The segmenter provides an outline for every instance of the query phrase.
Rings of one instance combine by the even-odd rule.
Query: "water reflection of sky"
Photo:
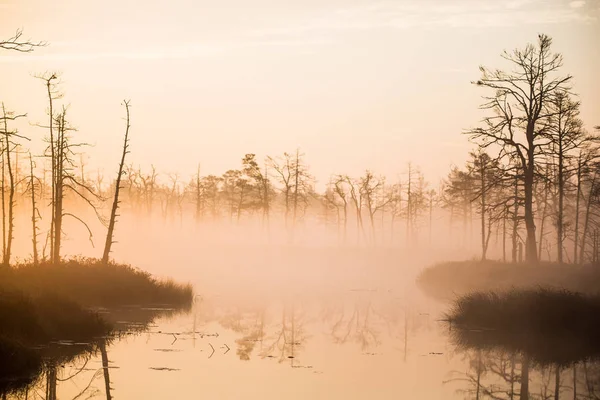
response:
[[[492,350],[458,349],[453,345],[447,324],[438,320],[446,306],[430,302],[415,293],[356,289],[321,295],[300,294],[275,299],[264,296],[242,298],[233,296],[206,295],[198,298],[191,313],[163,317],[146,327],[125,333],[106,348],[111,394],[116,398],[187,398],[197,396],[212,398],[306,399],[311,398],[354,399],[378,398],[449,399],[478,398],[518,398],[523,359],[518,355]],[[106,386],[101,352],[97,351],[57,368],[57,399],[106,398]],[[594,363],[582,363],[576,367],[563,367],[560,371],[560,398],[572,398],[573,382],[584,399],[593,390],[592,377],[600,368]],[[553,398],[556,371],[551,366],[543,368],[531,365],[529,372],[531,398]],[[44,398],[46,379],[42,378],[33,390]],[[125,315],[118,315],[122,323]]]

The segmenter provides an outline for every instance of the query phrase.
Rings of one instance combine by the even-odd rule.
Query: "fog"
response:
[[[321,1],[154,1],[110,0],[95,4],[78,1],[0,0],[0,191],[2,238],[0,270],[0,397],[4,399],[180,398],[257,399],[597,399],[600,391],[600,79],[600,4],[599,0]]]

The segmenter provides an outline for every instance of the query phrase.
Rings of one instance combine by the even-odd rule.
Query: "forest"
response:
[[[252,152],[242,156],[241,163],[220,175],[202,175],[200,159],[198,169],[186,175],[158,172],[152,165],[144,168],[127,163],[126,155],[129,151],[129,101],[123,104],[127,117],[124,124],[125,140],[117,173],[105,176],[103,171],[86,171],[83,156],[86,144],[77,142],[76,128],[69,124],[68,107],[61,104],[67,96],[61,90],[59,73],[47,73],[37,76],[48,100],[47,122],[34,127],[45,134],[46,149],[43,154],[31,154],[27,144],[32,140],[11,127],[16,120],[26,117],[25,110],[14,111],[2,103],[2,178],[3,264],[10,264],[16,213],[30,214],[31,260],[47,259],[56,261],[60,259],[62,220],[67,217],[77,220],[92,234],[87,222],[74,211],[87,206],[108,231],[102,259],[107,259],[113,239],[118,207],[138,218],[149,217],[170,221],[192,221],[199,225],[227,224],[253,226],[266,238],[292,244],[300,232],[316,228],[325,233],[329,244],[404,247],[444,245],[440,238],[454,238],[450,245],[469,250],[475,258],[534,262],[541,260],[578,264],[595,263],[599,256],[600,190],[598,155],[599,126],[589,128],[580,118],[580,102],[572,86],[573,77],[563,70],[563,56],[553,52],[551,37],[540,35],[536,43],[502,54],[506,69],[481,67],[481,77],[472,83],[481,89],[486,119],[461,133],[474,144],[466,165],[453,166],[440,181],[427,180],[414,162],[400,163],[398,179],[387,178],[367,169],[361,177],[341,173],[319,180],[311,173],[308,157],[300,148],[260,160]],[[3,49],[29,52],[45,44],[22,40],[22,31],[1,44]]]

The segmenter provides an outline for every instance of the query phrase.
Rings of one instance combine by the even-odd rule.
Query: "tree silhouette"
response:
[[[0,49],[17,51],[26,53],[34,51],[35,48],[39,47],[46,46],[46,42],[35,42],[29,39],[23,39],[23,30],[18,29],[13,36],[5,40],[0,40]]]
[[[123,104],[124,104],[126,111],[126,128],[124,138],[123,148],[115,185],[115,191],[108,228],[105,244],[102,261],[105,265],[108,264],[111,247],[113,243],[113,238],[119,204],[119,196],[121,188],[121,180],[125,163],[125,158],[129,151],[130,110],[130,103],[126,99]]]
[[[493,90],[493,95],[485,97],[486,102],[481,107],[491,112],[492,116],[486,117],[483,122],[484,127],[473,129],[466,133],[483,148],[498,146],[498,159],[516,156],[521,170],[524,190],[524,218],[526,229],[526,260],[533,263],[538,262],[533,205],[533,191],[536,169],[547,141],[542,128],[549,118],[548,107],[556,93],[569,90],[570,75],[555,77],[563,64],[562,56],[551,52],[552,39],[548,36],[539,34],[537,45],[529,44],[523,50],[515,49],[512,53],[504,52],[502,57],[513,66],[513,72],[508,73],[498,69],[494,71],[481,66],[482,77],[476,82],[478,86]]]

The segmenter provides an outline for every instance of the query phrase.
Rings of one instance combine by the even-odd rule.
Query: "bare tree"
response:
[[[58,77],[56,73],[49,73],[37,77],[42,80],[46,87],[46,91],[48,98],[49,109],[48,107],[49,125],[45,127],[49,130],[49,134],[48,138],[50,154],[49,155],[51,165],[50,169],[51,173],[51,184],[49,185],[51,189],[51,200],[50,204],[51,208],[51,216],[50,227],[47,238],[50,243],[50,259],[54,260],[55,236],[55,218],[56,198],[57,166],[56,162],[57,158],[55,153],[56,151],[56,145],[54,127],[55,118],[54,111],[54,101],[62,98],[62,94],[58,92],[57,85]]]
[[[251,190],[250,196],[251,198],[249,206],[251,209],[261,210],[261,218],[262,222],[268,229],[271,200],[272,199],[270,184],[268,176],[268,166],[265,166],[265,172],[263,173],[256,160],[256,155],[251,153],[245,155],[242,161],[242,172],[247,179]]]
[[[511,53],[503,52],[503,58],[513,66],[513,71],[508,73],[498,69],[494,71],[481,66],[482,78],[475,83],[479,86],[492,89],[495,94],[486,97],[482,108],[492,111],[493,115],[484,119],[484,127],[471,130],[467,132],[481,147],[486,148],[492,145],[497,145],[499,149],[499,158],[508,157],[515,153],[523,172],[524,198],[524,217],[526,229],[526,261],[534,263],[538,261],[533,206],[533,191],[535,172],[539,157],[546,142],[542,127],[549,116],[546,105],[551,101],[555,93],[568,90],[571,76],[553,77],[562,67],[562,55],[551,53],[552,39],[545,35],[539,35],[537,45],[529,44],[522,50],[517,49]]]
[[[470,176],[473,195],[472,201],[477,201],[478,205],[478,211],[480,215],[482,260],[486,260],[487,252],[492,231],[492,226],[497,219],[494,210],[497,209],[497,205],[494,201],[494,190],[498,190],[502,185],[502,173],[497,160],[492,159],[488,154],[479,149],[477,152],[470,153],[471,159],[468,166],[468,172]]]
[[[117,212],[119,205],[119,196],[121,188],[121,180],[124,168],[126,155],[129,153],[129,141],[130,119],[130,102],[125,99],[123,103],[126,110],[126,125],[121,160],[119,164],[117,177],[116,179],[114,196],[108,228],[105,244],[102,260],[102,263],[106,265],[108,264],[111,247],[113,243],[114,228],[116,223],[117,216]]]
[[[39,210],[36,203],[36,192],[35,187],[37,178],[34,175],[34,163],[30,152],[29,156],[30,160],[30,173],[28,185],[28,190],[30,191],[31,197],[32,214],[31,218],[32,226],[32,240],[33,262],[34,266],[38,264],[39,257],[38,253],[37,240],[38,232],[37,221],[40,216]]]
[[[360,245],[361,237],[365,237],[364,227],[362,213],[363,202],[362,193],[360,190],[360,183],[356,182],[347,175],[345,178],[347,184],[349,188],[349,194],[355,209],[356,221],[356,235],[357,245]]]
[[[309,202],[309,193],[311,192],[312,188],[311,184],[313,179],[308,171],[308,167],[303,159],[304,154],[297,149],[295,157],[292,164],[293,178],[293,231],[295,230],[298,219],[298,212],[299,206],[303,206],[304,211]]]
[[[454,166],[444,182],[441,199],[444,208],[449,209],[451,214],[450,218],[453,219],[455,215],[462,218],[462,245],[467,246],[467,238],[468,224],[471,217],[472,201],[476,199],[475,190],[472,177],[469,171],[461,170]]]
[[[6,110],[4,103],[2,103],[2,116],[0,119],[2,121],[3,129],[1,132],[3,141],[2,149],[4,154],[3,161],[5,161],[7,167],[9,180],[8,213],[8,228],[6,245],[3,256],[3,264],[9,267],[12,247],[12,242],[14,238],[14,220],[15,192],[16,182],[11,161],[11,155],[16,147],[15,138],[24,138],[23,136],[19,135],[16,130],[11,131],[8,127],[8,121],[13,121],[19,118],[25,117],[25,114],[17,114]]]
[[[60,254],[62,237],[63,233],[62,228],[63,217],[70,217],[80,222],[86,229],[89,235],[89,239],[93,246],[92,239],[93,235],[91,230],[87,224],[81,218],[70,212],[65,212],[64,201],[66,192],[70,193],[82,200],[93,209],[99,220],[103,221],[92,199],[99,199],[98,195],[88,186],[82,183],[76,175],[75,170],[76,166],[74,160],[75,150],[87,144],[83,143],[72,143],[71,140],[70,132],[75,130],[68,122],[66,118],[67,108],[63,107],[62,112],[57,115],[55,119],[56,129],[56,136],[54,141],[55,149],[50,153],[54,155],[53,165],[55,165],[54,198],[53,206],[54,216],[54,229],[51,233],[51,237],[53,236],[52,262],[57,265],[61,260]]]
[[[268,157],[268,161],[275,176],[279,183],[283,185],[281,192],[284,198],[285,213],[284,220],[286,228],[288,227],[290,209],[292,202],[292,196],[294,184],[293,179],[293,165],[292,156],[288,153],[284,153],[283,158],[275,159],[271,157]]]
[[[376,245],[376,232],[374,220],[374,215],[383,209],[383,207],[391,201],[390,197],[378,196],[379,192],[384,185],[385,179],[383,178],[376,178],[371,171],[367,170],[364,176],[359,179],[360,186],[359,188],[361,196],[364,200],[369,216],[369,219],[371,228],[372,244]]]
[[[558,263],[563,263],[563,243],[565,235],[565,218],[564,205],[568,182],[575,171],[572,161],[575,156],[575,151],[582,148],[591,138],[584,133],[582,122],[579,118],[580,103],[572,99],[567,91],[556,91],[547,104],[549,117],[545,132],[550,140],[548,154],[556,160],[556,179],[558,203],[556,209],[557,247]]]
[[[335,194],[339,197],[342,202],[344,220],[343,221],[343,243],[346,244],[347,236],[348,211],[348,195],[346,187],[346,181],[343,175],[336,175],[334,182],[334,190]]]
[[[25,53],[32,52],[35,48],[39,47],[46,46],[46,42],[35,42],[30,39],[24,39],[22,29],[18,29],[13,36],[5,40],[0,40],[0,49],[8,50],[12,50]]]

